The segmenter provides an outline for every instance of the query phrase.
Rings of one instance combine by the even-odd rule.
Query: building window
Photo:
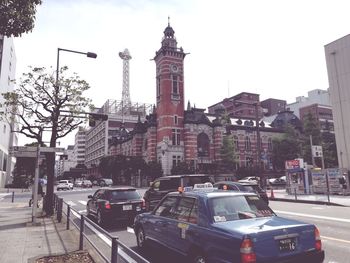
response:
[[[271,151],[272,151],[273,148],[272,143],[272,139],[270,138],[268,138],[268,150]]]
[[[238,151],[239,150],[239,146],[238,137],[237,135],[234,135],[233,138],[234,145],[234,149]]]
[[[172,92],[173,94],[177,94],[179,93],[178,90],[178,76],[176,75],[172,75]]]
[[[172,129],[172,145],[180,145],[180,129]]]
[[[251,149],[251,142],[249,136],[246,136],[245,139],[245,150],[250,151]]]
[[[176,124],[177,126],[178,122],[178,116],[176,114],[174,117],[174,124]]]
[[[210,142],[208,135],[206,133],[202,132],[197,137],[197,156],[200,157],[207,157],[209,156]]]
[[[173,159],[173,167],[174,167],[180,163],[181,161],[181,156],[175,156],[174,154]]]
[[[160,86],[160,77],[157,77],[157,96],[160,96],[160,91],[161,93]]]

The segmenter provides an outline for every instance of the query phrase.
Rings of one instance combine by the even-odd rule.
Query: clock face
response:
[[[178,66],[176,65],[171,65],[171,71],[174,72],[178,72]]]

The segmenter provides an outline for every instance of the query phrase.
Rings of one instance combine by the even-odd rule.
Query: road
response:
[[[270,207],[280,216],[300,220],[309,223],[315,224],[319,229],[321,234],[323,247],[326,253],[325,263],[350,263],[350,207],[343,207],[297,203],[270,201]],[[64,201],[70,204],[72,208],[84,214],[86,210],[85,206],[88,199],[88,195],[93,194],[96,189],[76,189],[72,191],[58,192],[58,195],[64,199]],[[134,233],[132,228],[126,225],[118,225],[107,228],[108,232],[115,236],[126,245],[138,252]],[[154,258],[154,255],[143,255],[153,263],[164,262],[164,258],[168,263],[172,262],[169,258],[175,257],[166,255]],[[107,247],[106,242],[97,237],[96,238],[101,245]],[[21,198],[25,198],[29,199],[30,194],[21,194]],[[140,193],[143,194],[145,190],[140,188]],[[12,198],[10,195],[1,198]],[[96,236],[92,231],[90,236]],[[153,251],[156,255],[159,251]]]

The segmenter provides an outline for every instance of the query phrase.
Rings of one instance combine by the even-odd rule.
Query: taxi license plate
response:
[[[294,251],[296,248],[296,238],[289,238],[285,239],[282,239],[278,241],[279,246],[279,250],[282,252],[287,252]]]
[[[132,205],[123,205],[123,211],[133,210],[132,209]]]

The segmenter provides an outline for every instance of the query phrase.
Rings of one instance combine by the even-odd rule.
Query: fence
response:
[[[116,236],[113,236],[108,232],[95,223],[87,217],[71,207],[69,204],[63,201],[63,198],[59,198],[55,193],[54,195],[54,206],[58,222],[61,223],[63,215],[67,216],[66,217],[66,230],[70,229],[70,222],[78,229],[80,233],[79,238],[79,250],[82,250],[84,245],[84,240],[85,238],[96,251],[106,262],[111,263],[129,262],[142,263],[151,263],[145,259],[134,251],[121,242]],[[94,239],[84,231],[87,227],[91,230],[109,246],[111,247],[109,254],[110,254],[110,257],[106,256],[103,252],[97,245],[93,240]],[[80,220],[79,224],[73,220],[75,219]],[[66,207],[66,211],[62,208],[64,203]]]

